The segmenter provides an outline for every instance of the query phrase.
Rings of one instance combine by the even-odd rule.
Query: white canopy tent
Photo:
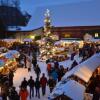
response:
[[[49,99],[51,100],[63,94],[67,96],[73,100],[83,100],[84,98],[84,93],[86,88],[85,87],[85,86],[79,83],[74,80],[69,79],[68,77],[76,75],[74,76],[76,76],[83,80],[84,82],[88,82],[90,78],[97,67],[98,68],[100,65],[100,53],[93,55],[92,57],[80,64],[74,68],[70,71],[66,73],[62,79],[56,86],[51,94],[50,93]]]
[[[83,81],[88,82],[93,73],[96,69],[96,68],[100,66],[100,53],[98,54],[93,55],[93,56],[82,63],[76,66],[74,66],[76,67],[72,69],[72,70],[65,74],[63,78],[62,79],[62,80],[66,79],[70,76],[74,75],[78,77],[83,80]]]
[[[58,83],[58,84],[54,90],[50,95],[49,99],[51,100],[57,97],[58,96],[62,95],[63,94],[67,96],[73,100],[83,100],[84,99],[84,95],[85,87],[77,82],[73,80],[68,80],[70,81],[66,81],[66,83],[63,83],[62,81]]]

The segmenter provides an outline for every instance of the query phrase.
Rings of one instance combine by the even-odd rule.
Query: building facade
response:
[[[93,36],[95,38],[100,38],[100,26],[76,26],[78,27],[74,26],[72,27],[52,27],[51,30],[52,34],[54,34],[56,38],[56,35],[58,39],[63,39],[74,38],[83,39],[85,34],[89,34]],[[31,38],[31,36],[36,35],[41,35],[39,36],[43,37],[43,27],[41,27],[39,28],[34,30],[26,31],[22,31],[20,30],[16,32],[17,31],[14,31],[10,32],[12,31],[7,32],[6,36],[7,34],[6,39],[8,37],[12,37],[13,35],[13,38],[20,38],[18,39],[23,40],[25,38]]]
[[[83,38],[85,34],[89,34],[93,36],[95,38],[100,38],[100,26],[75,26],[71,27],[54,27],[53,26],[52,31],[54,34],[58,34],[59,35],[59,39],[66,38],[78,38],[83,39]]]

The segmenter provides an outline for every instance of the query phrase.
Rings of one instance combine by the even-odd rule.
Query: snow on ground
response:
[[[17,91],[19,91],[19,87],[24,77],[26,77],[27,81],[30,77],[31,76],[33,76],[34,81],[36,79],[36,75],[34,71],[33,66],[31,69],[31,73],[30,71],[29,73],[27,68],[18,68],[14,74],[14,86],[16,87]],[[47,89],[46,94],[45,96],[42,96],[41,88],[40,91],[40,99],[39,99],[35,97],[30,99],[33,100],[47,100],[49,93],[50,93],[49,90],[48,85],[46,91]],[[44,72],[47,77],[46,64],[45,62],[38,62],[39,66],[41,70],[41,74],[40,77],[42,76],[42,72],[43,74]],[[59,64],[64,66],[65,68],[67,67],[71,68],[70,67],[73,61],[71,61],[70,59],[62,62],[59,62]],[[76,54],[75,58],[79,63],[80,61],[80,59]],[[28,100],[30,100],[29,97]],[[29,86],[28,89],[29,91]]]
[[[26,77],[27,81],[30,77],[31,76],[33,76],[34,81],[36,78],[35,72],[34,71],[32,67],[31,72],[28,72],[27,68],[18,68],[14,75],[14,85],[19,93],[19,87],[24,77]],[[30,99],[32,100],[47,100],[47,99],[49,92],[49,88],[47,87],[46,97],[45,95],[43,98],[42,93],[40,88],[40,99],[36,98],[36,97]],[[46,67],[45,63],[40,62],[39,64],[41,69],[41,73],[42,72],[41,74],[40,77],[42,74],[43,73],[45,72],[46,74]],[[28,96],[28,100],[30,100],[29,98]],[[29,86],[28,89],[29,91]],[[46,75],[47,77],[47,74]]]
[[[75,60],[79,63],[82,59],[83,58],[79,58],[79,55],[75,55],[74,60],[72,60],[69,59],[65,61],[59,62],[59,64],[64,66],[64,68],[68,68],[66,67],[70,68],[73,62]]]

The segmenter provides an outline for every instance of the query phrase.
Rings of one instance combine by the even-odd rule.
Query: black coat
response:
[[[28,83],[26,80],[22,81],[21,86],[21,87],[26,88],[27,88]]]
[[[49,87],[53,87],[52,88],[56,85],[56,83],[53,79],[49,79],[47,83],[49,86]]]
[[[36,80],[35,83],[35,88],[39,89],[40,87],[40,81]]]
[[[10,92],[9,93],[9,100],[20,100],[20,98],[17,92],[16,91],[12,91]]]
[[[28,83],[29,87],[34,87],[34,83],[35,84],[33,79],[29,79]]]

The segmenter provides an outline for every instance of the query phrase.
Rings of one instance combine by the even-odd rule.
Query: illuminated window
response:
[[[95,33],[95,37],[98,37],[98,33]]]

